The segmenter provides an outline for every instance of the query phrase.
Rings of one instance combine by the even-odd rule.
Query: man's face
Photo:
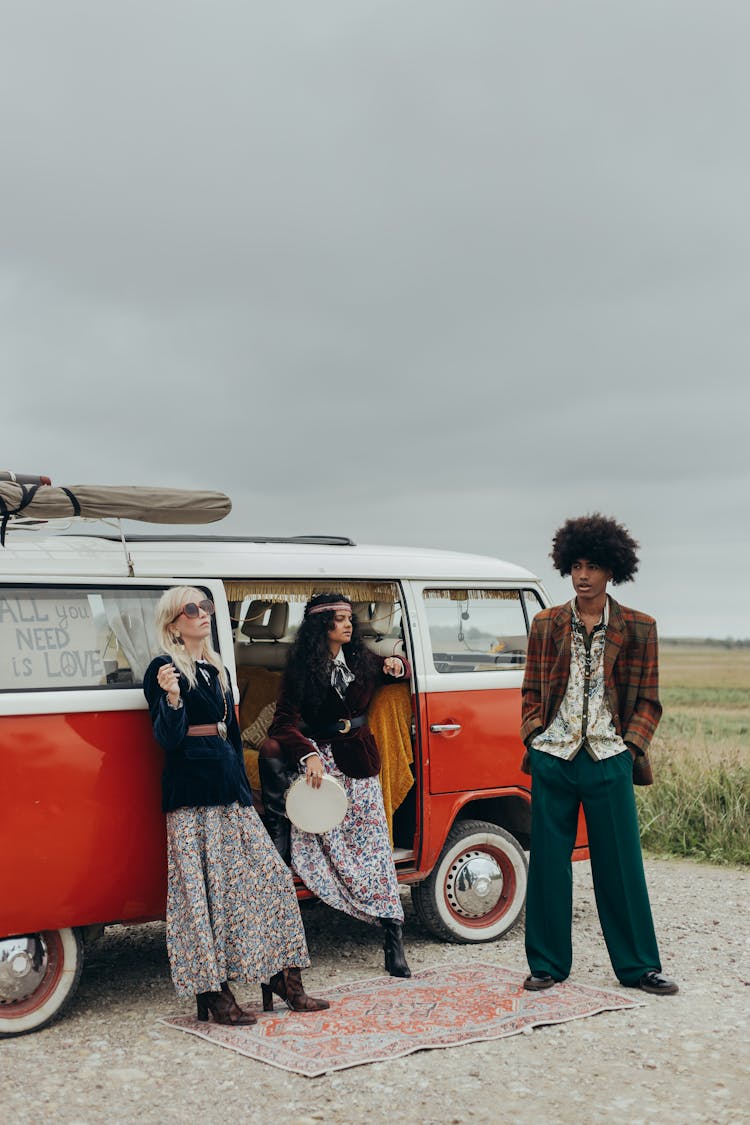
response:
[[[603,596],[606,590],[607,582],[612,578],[612,572],[585,558],[575,560],[571,568],[571,577],[576,594],[581,601],[594,601]]]

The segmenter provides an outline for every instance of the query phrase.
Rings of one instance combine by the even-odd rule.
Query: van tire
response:
[[[474,820],[457,821],[451,829],[438,861],[427,879],[411,888],[412,899],[419,919],[429,931],[442,940],[459,943],[477,943],[494,941],[509,931],[521,916],[526,896],[528,866],[525,854],[519,842],[507,831],[489,822]]]
[[[46,964],[43,976],[34,992],[20,1000],[0,1000],[0,1039],[39,1030],[61,1015],[72,1000],[77,990],[83,966],[83,940],[78,929],[65,928],[58,930],[49,930],[27,936],[40,942],[45,952]]]

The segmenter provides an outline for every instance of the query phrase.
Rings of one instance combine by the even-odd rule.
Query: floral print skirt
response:
[[[268,982],[271,976],[285,967],[307,967],[310,963],[292,875],[280,858],[254,809],[237,804],[177,809],[166,814],[168,855],[167,948],[174,985],[179,996],[219,990],[222,982],[234,979],[242,983]]]
[[[329,745],[324,744],[317,747],[325,768],[346,790],[349,806],[342,824],[323,834],[311,834],[291,826],[291,852],[292,868],[309,890],[326,903],[361,920],[373,923],[381,917],[403,922],[404,917],[385,815],[382,794],[378,777],[355,779],[344,775],[336,765]]]

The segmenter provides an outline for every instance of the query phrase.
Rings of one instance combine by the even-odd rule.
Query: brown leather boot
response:
[[[263,1007],[264,1011],[273,1011],[273,997],[274,993],[287,1004],[292,1011],[318,1011],[327,1009],[331,1006],[328,1001],[308,996],[304,991],[300,968],[294,967],[285,969],[273,975],[268,984],[262,984]]]
[[[209,1012],[215,1023],[226,1025],[243,1026],[255,1024],[257,1020],[253,1013],[244,1012],[236,1003],[232,995],[231,1001],[228,995],[223,991],[209,991],[196,994],[198,1020],[202,1022],[209,1021]]]
[[[251,1010],[242,1007],[237,1003],[236,999],[229,986],[228,982],[221,983],[221,992],[229,999],[231,1006],[231,1014],[233,1019],[239,1021],[246,1017],[245,1022],[253,1023],[257,1022],[257,1018]]]

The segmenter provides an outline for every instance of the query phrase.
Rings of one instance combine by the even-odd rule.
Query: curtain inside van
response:
[[[342,594],[354,602],[397,602],[400,596],[397,584],[391,582],[347,580],[336,578],[324,580],[259,580],[231,579],[223,581],[229,602],[242,602],[245,598],[276,602],[307,602],[314,594],[334,592]]]
[[[142,681],[146,668],[159,649],[154,618],[154,607],[151,601],[140,603],[133,601],[124,609],[120,596],[109,596],[105,594],[102,598],[106,619],[134,675],[135,681]]]

